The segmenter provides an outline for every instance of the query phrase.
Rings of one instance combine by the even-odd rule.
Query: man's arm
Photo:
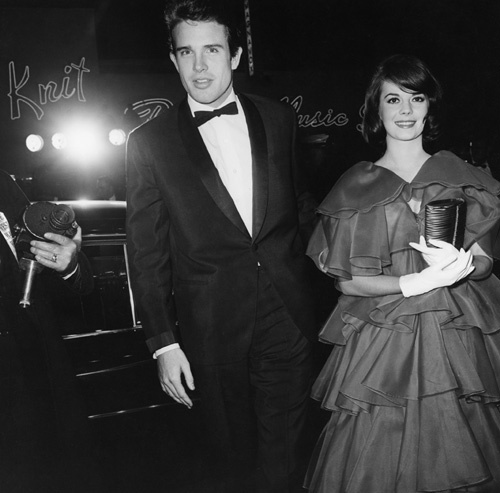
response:
[[[127,146],[127,250],[130,258],[132,288],[146,336],[149,349],[153,352],[178,342],[178,333],[173,292],[171,253],[171,247],[169,239],[170,216],[156,184],[150,164],[152,159],[148,144],[132,133]],[[192,403],[185,390],[182,379],[183,375],[189,389],[195,389],[189,363],[182,349],[175,347],[157,355],[158,375],[163,390],[176,401],[190,408]]]
[[[173,290],[171,255],[171,247],[169,239],[170,215],[156,182],[152,168],[154,157],[150,149],[152,143],[133,132],[129,138],[127,149],[127,249],[130,267],[131,286],[143,328],[145,332],[147,345],[151,352],[178,341],[178,330],[176,324],[176,314]]]

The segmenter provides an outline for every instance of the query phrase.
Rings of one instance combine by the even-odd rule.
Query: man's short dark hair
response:
[[[365,96],[365,111],[363,121],[363,136],[368,143],[380,146],[385,144],[386,132],[379,114],[380,99],[382,86],[385,81],[393,83],[403,90],[412,93],[425,94],[430,102],[423,133],[423,143],[435,141],[439,134],[439,115],[442,96],[442,90],[439,83],[430,71],[426,64],[416,57],[409,55],[402,55],[398,54],[387,58],[378,65],[373,75]]]
[[[173,53],[175,50],[174,42],[172,34],[175,27],[180,23],[184,21],[201,22],[209,22],[213,21],[223,25],[226,29],[227,38],[231,57],[234,57],[241,46],[240,34],[234,14],[227,4],[227,0],[168,0],[165,9],[165,20],[168,28],[170,49]]]

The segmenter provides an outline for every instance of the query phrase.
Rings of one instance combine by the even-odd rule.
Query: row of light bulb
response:
[[[62,150],[69,146],[86,148],[85,147],[93,144],[92,140],[96,137],[86,132],[75,132],[71,135],[57,132],[52,136],[51,141],[53,147],[58,150]],[[26,147],[32,152],[38,152],[42,150],[45,144],[44,140],[40,135],[34,134],[30,134],[26,139]],[[125,144],[127,137],[126,133],[121,129],[112,129],[108,135],[109,142],[113,145],[118,146]]]

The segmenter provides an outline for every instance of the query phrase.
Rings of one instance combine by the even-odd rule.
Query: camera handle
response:
[[[22,297],[19,303],[24,309],[31,304],[31,291],[33,282],[36,274],[37,274],[45,267],[35,260],[29,259],[23,256],[20,260],[19,265],[20,269],[26,271],[22,292]]]

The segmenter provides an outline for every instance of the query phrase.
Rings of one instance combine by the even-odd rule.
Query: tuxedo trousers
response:
[[[256,307],[256,320],[248,355],[244,360],[222,365],[192,365],[196,386],[200,394],[209,442],[214,449],[213,457],[221,458],[214,468],[221,482],[217,492],[236,493],[255,491],[262,493],[287,493],[301,490],[303,467],[307,460],[303,455],[304,449],[302,443],[312,379],[311,345],[291,319],[265,270],[258,266],[258,292],[256,300],[245,300],[244,303],[254,302]]]

